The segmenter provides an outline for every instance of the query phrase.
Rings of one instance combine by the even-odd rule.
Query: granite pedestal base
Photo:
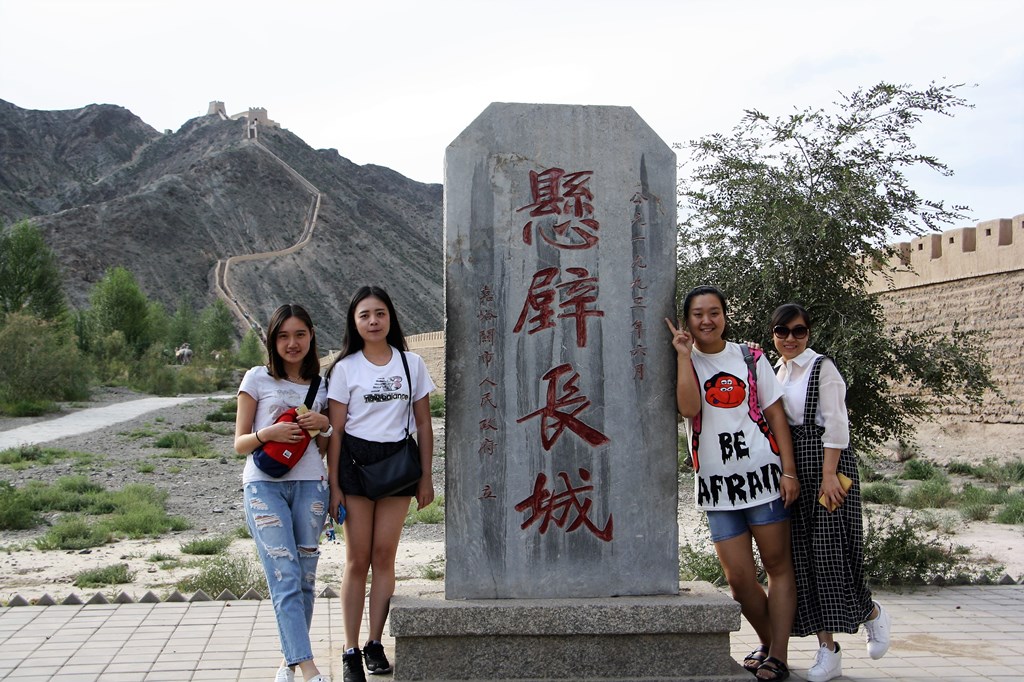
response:
[[[434,591],[408,586],[399,589],[392,601],[389,630],[395,639],[395,681],[412,680],[628,680],[750,682],[752,676],[730,657],[730,632],[740,629],[740,606],[707,583],[681,583],[679,595],[573,599],[445,600],[441,586]]]

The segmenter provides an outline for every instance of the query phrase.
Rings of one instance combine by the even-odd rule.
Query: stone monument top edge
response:
[[[594,119],[601,117],[625,122],[630,121],[648,135],[670,148],[652,127],[631,106],[625,105],[492,102],[447,146],[448,150],[478,141],[480,136],[492,137],[499,136],[506,129],[510,119],[532,119],[541,109],[552,117],[567,121],[576,121]]]

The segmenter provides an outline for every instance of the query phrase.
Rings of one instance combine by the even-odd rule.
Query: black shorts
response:
[[[383,443],[362,439],[346,433],[342,440],[338,471],[338,482],[343,492],[347,495],[367,496],[356,466],[353,459],[360,464],[370,464],[383,460],[398,451],[404,445],[405,441]],[[418,481],[390,495],[389,497],[415,496],[418,485]]]

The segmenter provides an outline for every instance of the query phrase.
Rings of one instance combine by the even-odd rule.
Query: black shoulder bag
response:
[[[414,396],[408,364],[404,352],[399,349],[408,384],[408,414],[405,428],[406,436],[400,449],[383,460],[370,464],[360,464],[354,461],[362,483],[368,499],[375,500],[389,496],[417,482],[423,476],[418,445],[408,430],[411,421]]]

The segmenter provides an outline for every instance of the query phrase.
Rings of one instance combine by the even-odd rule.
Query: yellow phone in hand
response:
[[[308,412],[309,412],[309,408],[307,408],[305,404],[301,404],[296,408],[296,412],[299,416]],[[306,430],[312,439],[316,437],[320,434],[320,429],[314,429],[312,430]]]
[[[837,477],[844,491],[849,491],[849,490],[853,483],[852,479],[841,473],[837,473]],[[818,500],[821,505],[827,508],[829,512],[833,512],[837,509],[839,505],[829,503],[824,494]]]

